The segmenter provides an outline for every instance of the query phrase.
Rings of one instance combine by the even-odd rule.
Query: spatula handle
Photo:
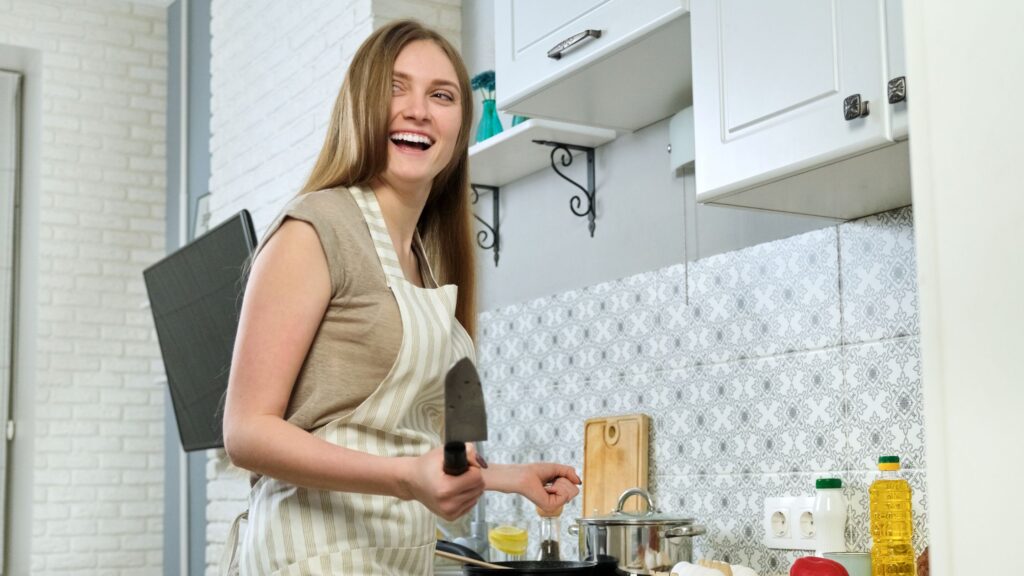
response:
[[[466,446],[464,442],[447,442],[444,447],[444,458],[443,469],[446,474],[454,476],[458,476],[464,473],[468,470],[468,462],[466,450]]]

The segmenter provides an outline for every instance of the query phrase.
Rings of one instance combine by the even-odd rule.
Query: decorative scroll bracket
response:
[[[551,164],[554,171],[561,177],[583,192],[586,198],[587,210],[580,210],[583,200],[580,195],[575,195],[570,198],[570,209],[576,216],[588,218],[588,229],[592,238],[595,232],[596,202],[595,169],[595,149],[591,147],[581,146],[552,141],[538,140],[533,140],[534,143],[552,147],[551,156]],[[578,151],[585,152],[587,156],[587,187],[585,188],[559,170],[557,164],[560,163],[564,167],[570,166],[573,161],[572,151]],[[561,157],[556,161],[556,153],[561,153]]]
[[[481,224],[485,229],[477,232],[476,239],[478,246],[485,250],[493,250],[495,267],[497,267],[499,261],[500,243],[499,201],[500,197],[500,187],[491,186],[479,184],[470,184],[472,193],[472,204],[476,205],[478,203],[480,190],[489,191],[492,195],[493,225],[488,223],[474,213],[473,215]]]

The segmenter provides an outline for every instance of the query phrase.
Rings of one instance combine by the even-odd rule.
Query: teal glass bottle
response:
[[[483,108],[479,124],[476,138],[476,142],[481,142],[492,136],[502,132],[503,128],[496,108],[496,104],[494,99],[483,99]]]

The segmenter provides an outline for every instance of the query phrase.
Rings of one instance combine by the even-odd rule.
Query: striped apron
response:
[[[403,501],[394,497],[305,489],[263,475],[252,488],[247,527],[239,547],[237,565],[240,575],[414,575],[432,574],[437,518],[418,501]],[[373,191],[349,188],[365,218],[388,285],[398,304],[402,325],[402,341],[395,363],[379,387],[354,411],[311,432],[317,437],[355,450],[388,457],[418,456],[439,445],[443,418],[444,377],[449,367],[461,357],[475,358],[472,340],[455,317],[457,286],[447,285],[434,289],[420,288],[406,281]],[[233,554],[234,543],[229,536],[228,553]],[[237,540],[237,525],[231,529]]]

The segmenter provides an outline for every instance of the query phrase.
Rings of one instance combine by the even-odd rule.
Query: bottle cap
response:
[[[816,489],[837,489],[842,488],[842,480],[838,478],[820,478],[816,480]]]
[[[882,471],[896,471],[900,470],[900,458],[897,456],[880,456],[878,460],[878,468]]]

